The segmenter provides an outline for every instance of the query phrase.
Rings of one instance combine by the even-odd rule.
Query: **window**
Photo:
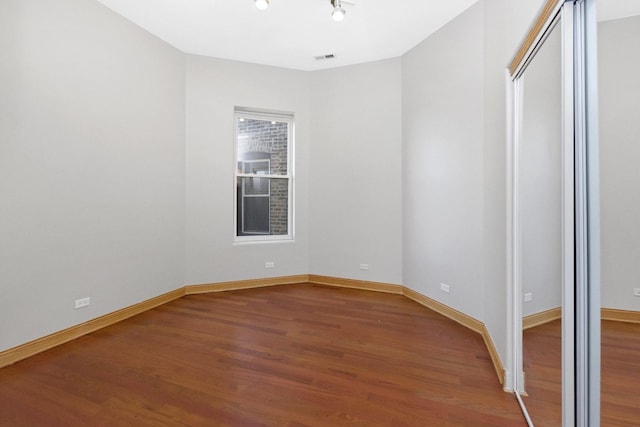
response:
[[[276,240],[292,239],[292,172],[291,164],[293,116],[276,113],[267,113],[241,109],[236,109],[235,116],[236,172],[235,236],[237,241]]]

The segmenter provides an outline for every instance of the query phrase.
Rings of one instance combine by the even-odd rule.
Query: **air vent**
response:
[[[317,60],[322,60],[333,59],[335,58],[335,54],[328,54],[324,55],[316,56],[314,58]]]

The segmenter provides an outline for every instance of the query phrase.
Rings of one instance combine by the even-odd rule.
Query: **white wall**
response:
[[[310,231],[310,273],[330,276],[402,284],[401,119],[401,87],[400,59],[392,59],[359,65],[314,72],[311,76],[311,174],[309,223]],[[369,270],[359,270],[362,263],[369,264]]]
[[[561,262],[561,215],[561,190],[562,104],[561,31],[558,25],[526,69],[521,79],[522,91],[522,122],[518,178],[519,182],[519,220],[521,235],[520,249],[521,275],[523,293],[532,293],[533,301],[523,302],[522,314],[526,316],[561,306],[562,291]]]
[[[504,69],[544,0],[523,3],[504,0],[482,0],[402,58],[312,73],[192,56],[186,57],[94,2],[68,1],[6,0],[0,4],[0,179],[0,232],[0,313],[0,351],[183,285],[307,273],[404,284],[486,322],[504,361],[506,350],[506,167]],[[296,242],[233,245],[233,106],[290,111],[296,113]],[[73,299],[91,295],[91,307],[73,311]],[[439,282],[451,284],[451,295],[439,292]],[[264,270],[264,261],[275,261],[276,269]],[[369,263],[369,271],[359,270],[360,263]]]
[[[308,264],[309,136],[309,73],[266,66],[188,55],[186,71],[186,198],[186,263],[185,284],[196,284],[308,273]],[[235,201],[233,119],[235,106],[291,112],[295,113],[295,241],[273,243],[233,244],[234,232],[234,205]],[[266,261],[273,261],[276,268],[267,270],[263,267]]]
[[[506,260],[506,195],[507,191],[506,100],[505,70],[545,1],[515,2],[504,0],[482,0],[402,57],[403,72],[404,280],[406,285],[485,322],[504,363],[509,359]],[[451,285],[451,294],[444,294],[438,289],[441,282]]]
[[[184,216],[184,55],[95,2],[78,0],[3,0],[0,4],[0,201],[0,351],[175,289],[182,284]],[[91,296],[91,306],[74,311],[74,299]]]
[[[402,57],[403,162],[404,282],[406,286],[480,320],[484,317],[482,304],[484,288],[483,257],[483,53],[484,11],[481,3],[477,3]],[[441,282],[450,285],[450,294],[440,291]]]
[[[640,204],[640,145],[637,140],[640,133],[640,81],[637,76],[640,65],[640,15],[622,19],[600,22],[598,26],[600,143],[601,207],[601,225],[602,307],[640,311],[640,297],[633,297],[633,288],[640,288]]]

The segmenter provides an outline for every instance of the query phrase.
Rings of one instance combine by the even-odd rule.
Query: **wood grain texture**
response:
[[[203,293],[218,292],[233,290],[248,289],[262,287],[275,286],[289,284],[303,283],[308,282],[309,275],[304,275],[284,276],[278,277],[251,279],[236,281],[220,282],[216,283],[192,285],[186,285],[184,288],[185,295],[190,295]]]
[[[83,323],[54,333],[13,348],[0,352],[0,368],[14,363],[72,340],[118,322],[176,299],[184,296],[184,288],[178,289],[108,314],[99,317]]]
[[[147,426],[170,425],[269,426],[522,426],[526,425],[514,397],[500,390],[490,359],[480,335],[400,295],[304,284],[186,296],[0,370],[0,412],[3,426]]]
[[[525,374],[525,388],[528,394],[523,399],[535,426],[562,426],[561,401],[562,397],[561,390],[561,320],[556,320],[523,331],[523,367]]]
[[[542,325],[550,322],[556,320],[561,319],[562,315],[561,307],[557,307],[548,310],[523,317],[522,324],[523,330]]]
[[[316,284],[344,287],[348,288],[390,293],[396,294],[400,293],[426,307],[453,320],[477,333],[481,334],[491,358],[495,370],[499,380],[500,384],[504,384],[504,378],[505,372],[504,367],[494,343],[487,328],[482,322],[409,288],[405,286],[390,284],[357,280],[315,275],[309,275],[309,283]]]
[[[122,309],[37,339],[16,347],[0,352],[0,368],[24,359],[87,334],[176,299],[185,295],[201,293],[218,292],[239,289],[243,289],[306,282],[309,275],[299,275],[226,282],[197,285],[188,285]]]
[[[601,427],[627,427],[640,425],[640,324],[602,320],[601,349]],[[561,321],[557,320],[528,330],[524,332],[524,366],[527,377],[526,387],[529,396],[525,398],[525,403],[536,426],[561,426]]]
[[[476,319],[450,307],[428,297],[408,288],[404,287],[403,294],[409,298],[428,308],[453,320],[479,334],[483,334],[485,327],[483,323]]]
[[[622,322],[636,323],[640,323],[640,311],[624,310],[605,308],[601,308],[601,316],[603,320],[608,320]]]
[[[491,359],[500,384],[504,386],[504,382],[506,373],[504,366],[488,329],[483,324],[483,330],[482,334],[483,340],[488,351]]]
[[[534,45],[540,36],[550,18],[551,18],[565,0],[547,0],[536,20],[527,35],[508,67],[511,77],[517,71],[523,61],[526,59],[527,55]]]
[[[504,384],[504,367],[487,329],[483,323],[454,309],[401,285],[315,275],[296,275],[288,276],[213,283],[209,284],[189,285],[140,303],[55,333],[0,353],[0,368],[16,362],[84,335],[185,295],[189,295],[273,286],[300,283],[307,283],[396,294],[402,294],[415,301],[441,314],[482,335],[499,378],[500,384]]]
[[[308,279],[309,283],[330,286],[345,287],[355,289],[365,290],[397,294],[401,294],[403,291],[403,286],[399,285],[376,282],[358,280],[316,275],[309,275]]]

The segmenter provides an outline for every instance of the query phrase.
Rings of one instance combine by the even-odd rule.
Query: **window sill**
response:
[[[262,244],[295,243],[295,239],[291,236],[266,236],[262,237],[251,236],[249,237],[235,237],[232,243],[233,246],[237,246],[254,244]]]

